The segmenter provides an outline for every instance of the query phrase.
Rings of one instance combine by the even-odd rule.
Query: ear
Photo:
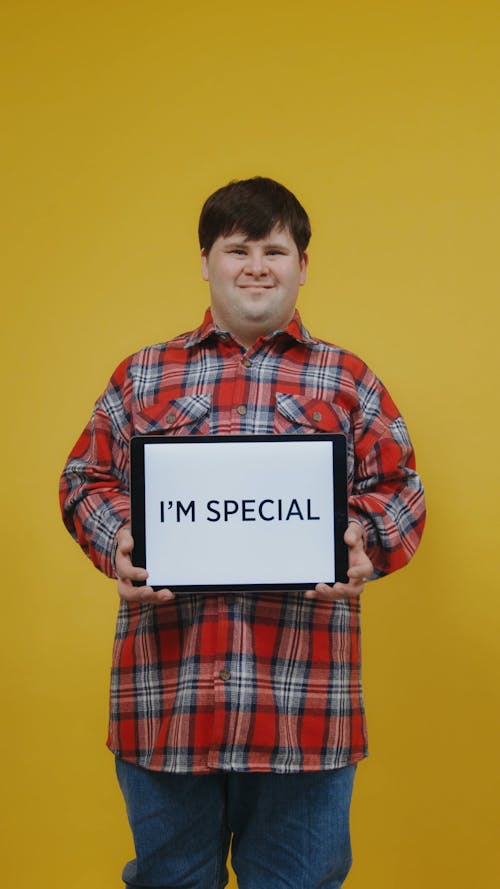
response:
[[[301,286],[306,283],[307,272],[307,268],[309,260],[309,257],[307,253],[304,253],[300,262],[300,277],[299,281]]]
[[[202,248],[201,253],[201,265],[202,279],[208,282],[208,256],[204,248]]]

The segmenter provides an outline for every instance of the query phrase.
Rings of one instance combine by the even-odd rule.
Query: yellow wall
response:
[[[229,178],[260,174],[275,176],[295,191],[311,213],[313,227],[310,280],[299,301],[304,319],[313,332],[359,352],[384,380],[408,420],[427,490],[430,514],[425,541],[412,567],[371,587],[364,596],[364,668],[372,757],[359,768],[353,812],[354,865],[348,889],[466,889],[498,886],[498,690],[499,648],[497,341],[498,337],[499,81],[500,26],[497,0],[308,2],[172,2],[4,0],[1,6],[2,188],[3,477],[2,740],[2,884],[16,889],[108,889],[119,884],[119,868],[132,850],[109,754],[104,748],[109,660],[117,601],[113,585],[92,568],[63,529],[57,510],[56,489],[60,467],[114,366],[128,352],[196,325],[208,296],[199,276],[195,230],[201,200]]]

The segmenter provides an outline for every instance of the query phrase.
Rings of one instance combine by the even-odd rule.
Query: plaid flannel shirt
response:
[[[160,605],[120,602],[113,657],[108,747],[121,758],[151,769],[185,773],[205,773],[215,770],[294,772],[336,768],[361,760],[368,752],[360,676],[360,619],[358,599],[332,602],[305,599],[303,593],[271,593],[264,590],[260,594],[178,595],[175,601]],[[113,548],[117,530],[130,519],[128,446],[131,435],[162,431],[172,435],[342,432],[348,437],[349,515],[363,525],[367,551],[375,567],[374,578],[406,565],[416,549],[423,529],[425,511],[423,494],[405,424],[384,386],[354,354],[309,336],[296,312],[287,329],[259,339],[248,351],[215,326],[209,309],[200,328],[168,342],[146,348],[120,363],[69,458],[61,480],[61,501],[65,524],[98,569],[114,577]]]

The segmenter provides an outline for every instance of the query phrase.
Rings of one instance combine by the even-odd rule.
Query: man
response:
[[[221,889],[227,883],[226,859],[229,846],[240,889],[338,889],[350,868],[349,807],[356,763],[366,755],[366,733],[360,681],[359,614],[363,583],[404,566],[415,552],[425,523],[423,494],[405,424],[383,385],[358,357],[309,335],[294,306],[306,276],[310,230],[308,216],[293,194],[271,179],[257,178],[228,184],[207,198],[199,224],[202,273],[210,288],[211,306],[198,330],[136,353],[119,365],[70,456],[61,481],[61,500],[66,525],[98,568],[117,580],[121,600],[113,660],[109,740],[134,836],[137,857],[124,868],[126,886],[162,889]],[[174,435],[343,432],[348,441],[349,525],[344,537],[349,549],[349,583],[319,584],[309,592],[182,595],[132,583],[147,580],[146,570],[132,566],[133,541],[129,530],[128,447],[131,435],[160,431]]]

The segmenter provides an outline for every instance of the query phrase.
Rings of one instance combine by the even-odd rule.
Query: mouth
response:
[[[267,290],[271,289],[275,286],[273,284],[251,283],[247,283],[245,284],[241,284],[237,286],[241,289],[246,289]]]

